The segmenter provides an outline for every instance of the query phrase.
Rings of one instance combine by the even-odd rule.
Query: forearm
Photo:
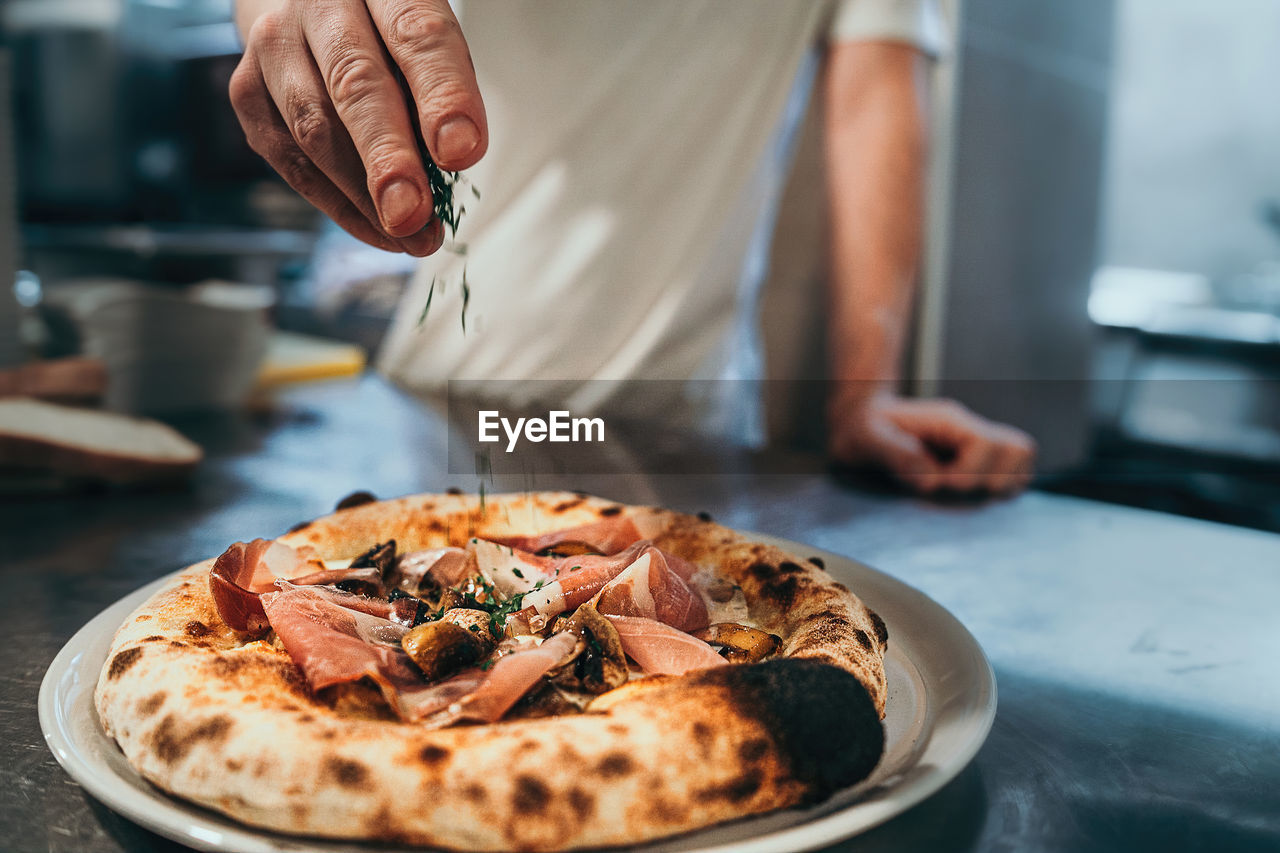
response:
[[[900,377],[901,361],[921,252],[926,139],[923,99],[926,58],[914,48],[903,44],[870,42],[834,46],[827,59],[824,78],[825,144],[831,233],[829,343],[832,377],[837,380],[871,380],[865,387],[894,383]]]

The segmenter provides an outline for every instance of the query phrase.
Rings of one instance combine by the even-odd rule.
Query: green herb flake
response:
[[[496,662],[495,659],[488,659],[481,664],[479,668],[483,671],[488,671],[494,664]]]
[[[430,285],[427,299],[425,304],[417,321],[417,325],[421,326],[425,320],[428,314],[434,294],[436,285],[436,277],[433,275]]]
[[[518,568],[513,568],[512,571],[515,576],[520,579],[524,580],[524,575],[522,571]]]

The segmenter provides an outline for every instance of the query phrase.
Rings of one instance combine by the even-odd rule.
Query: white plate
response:
[[[996,693],[993,671],[977,642],[949,612],[920,592],[891,577],[847,558],[769,536],[754,536],[801,556],[819,554],[831,574],[851,588],[886,621],[891,639],[886,660],[888,683],[885,756],[869,779],[813,808],[788,810],[712,828],[645,847],[645,851],[709,851],[741,853],[815,849],[863,832],[901,813],[932,794],[961,771],[981,747],[995,717]],[[166,795],[137,775],[99,725],[91,696],[115,631],[128,614],[169,579],[164,577],[115,603],[78,631],[54,659],[42,683],[38,706],[41,726],[51,750],[68,773],[99,801],[152,831],[201,850],[276,853],[280,851],[392,851],[387,846],[293,838],[246,827],[216,813]]]

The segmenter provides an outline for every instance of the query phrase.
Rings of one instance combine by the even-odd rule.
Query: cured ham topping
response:
[[[574,651],[578,639],[571,633],[565,632],[553,636],[539,645],[531,645],[498,658],[482,681],[470,692],[426,721],[429,726],[444,726],[463,720],[491,723],[497,721],[522,697],[549,672]]]
[[[648,674],[665,674],[680,675],[692,670],[727,665],[727,661],[714,651],[708,644],[672,627],[652,619],[630,616],[605,615],[618,632],[625,653]]]
[[[392,571],[391,586],[410,594],[418,592],[426,580],[437,587],[449,587],[457,585],[476,572],[475,555],[470,549],[447,547],[410,552],[402,555],[396,562]]]
[[[668,555],[651,545],[633,563],[603,587],[596,602],[596,609],[603,615],[637,616],[656,620],[683,631],[694,631],[707,627],[709,621],[707,608],[704,602],[670,566]]]
[[[305,557],[293,548],[271,540],[257,539],[248,543],[238,542],[230,546],[215,562],[210,573],[210,589],[219,615],[229,626],[238,631],[257,633],[267,630],[268,622],[259,598],[260,594],[274,590],[276,580],[323,571],[326,567],[318,559]]]
[[[627,516],[617,516],[536,536],[528,536],[497,538],[492,541],[531,553],[554,552],[576,555],[590,554],[607,555],[617,554],[641,540],[651,538],[658,533],[658,526],[652,514],[634,513]]]

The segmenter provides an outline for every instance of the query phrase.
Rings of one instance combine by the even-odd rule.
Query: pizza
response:
[[[256,827],[292,834],[477,850],[554,850],[634,844],[764,812],[816,802],[867,777],[884,751],[886,624],[812,557],[790,554],[696,515],[616,503],[574,492],[494,495],[433,494],[378,501],[365,493],[273,540],[233,543],[223,554],[185,569],[133,613],[116,634],[94,693],[99,719],[136,771],[160,789]]]

